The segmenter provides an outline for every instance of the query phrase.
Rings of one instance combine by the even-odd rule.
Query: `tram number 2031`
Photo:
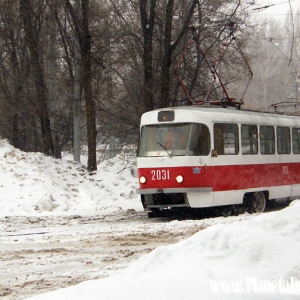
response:
[[[151,170],[152,179],[153,181],[158,180],[169,180],[170,178],[170,174],[169,170]]]

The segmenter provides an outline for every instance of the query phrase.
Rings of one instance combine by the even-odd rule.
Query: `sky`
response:
[[[248,220],[242,216],[236,221],[230,224],[217,224],[202,230],[191,237],[173,245],[160,247],[143,256],[118,273],[107,278],[83,282],[77,285],[28,298],[32,300],[67,300],[100,300],[154,300],[194,300],[198,299],[209,300],[235,300],[300,299],[300,201],[294,201],[285,210],[260,214]],[[137,183],[135,159],[125,159],[118,157],[99,163],[97,172],[90,176],[80,164],[68,161],[66,156],[63,160],[47,157],[40,153],[25,153],[10,146],[6,140],[0,140],[0,216],[29,216],[94,215],[109,214],[120,209],[128,209],[143,210],[136,192]],[[174,221],[174,231],[178,229]]]
[[[298,0],[290,0],[290,4],[288,0],[258,0],[258,3],[260,7],[269,6],[269,7],[259,10],[254,10],[256,11],[260,11],[260,15],[267,17],[272,17],[276,20],[283,20],[286,16],[291,14],[291,10],[290,7],[292,7],[292,10],[293,14],[296,14],[297,10],[300,6],[300,1]]]

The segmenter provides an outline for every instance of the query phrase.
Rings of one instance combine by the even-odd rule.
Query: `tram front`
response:
[[[148,213],[149,217],[159,216],[164,210],[181,210],[187,207],[195,207],[194,203],[195,193],[201,193],[203,201],[200,207],[210,206],[211,196],[211,190],[205,170],[206,161],[210,154],[211,148],[211,141],[209,127],[205,124],[194,121],[200,118],[189,110],[180,109],[168,110],[158,110],[146,113],[142,116],[141,125],[141,133],[139,154],[137,160],[138,174],[140,187],[137,192],[141,195],[141,200],[144,208]]]

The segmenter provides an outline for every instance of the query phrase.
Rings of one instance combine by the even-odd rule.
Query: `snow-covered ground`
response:
[[[26,153],[22,152],[8,144],[6,140],[0,140],[0,216],[30,216],[53,215],[69,215],[76,214],[85,215],[106,214],[114,212],[120,209],[129,209],[142,210],[142,206],[135,192],[137,186],[135,161],[129,161],[118,158],[102,162],[98,167],[98,172],[91,176],[81,164],[66,160],[58,160],[51,157],[47,157],[40,153]]]
[[[218,224],[200,231],[191,237],[172,245],[160,247],[141,257],[127,268],[119,273],[104,279],[83,282],[78,285],[30,298],[35,300],[86,299],[92,300],[101,299],[115,300],[120,299],[150,299],[185,299],[256,299],[300,299],[300,258],[299,254],[300,246],[300,203],[294,202],[291,206],[281,211],[263,214],[249,220],[227,224]]]
[[[35,153],[24,153],[15,149],[4,140],[0,140],[0,251],[1,255],[0,294],[4,299],[23,299],[29,296],[36,300],[58,299],[111,299],[173,299],[300,299],[300,202],[294,201],[289,207],[282,210],[258,215],[243,215],[226,218],[196,220],[146,219],[138,197],[135,193],[137,185],[135,161],[122,160],[120,157],[102,162],[94,174],[88,174],[80,164],[65,160],[58,160]]]

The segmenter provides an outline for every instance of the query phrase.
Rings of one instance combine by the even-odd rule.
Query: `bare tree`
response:
[[[157,0],[140,0],[140,9],[141,23],[143,38],[143,54],[144,76],[144,93],[143,98],[144,96],[145,111],[152,110],[154,108],[153,101],[154,96],[153,93],[153,35],[155,23],[155,17]],[[150,6],[149,10],[147,6]]]
[[[85,99],[86,107],[87,132],[88,154],[88,170],[93,171],[97,169],[96,156],[96,139],[97,131],[96,133],[95,112],[95,105],[92,92],[92,80],[91,57],[91,38],[89,30],[89,0],[82,0],[82,81]]]
[[[20,50],[20,46],[17,37],[21,26],[20,22],[16,21],[18,13],[15,7],[12,8],[8,2],[1,3],[0,15],[1,17],[1,47],[7,55],[0,55],[1,72],[0,77],[0,90],[3,95],[1,103],[1,134],[6,137],[10,137],[14,146],[25,150],[26,148],[23,142],[24,136],[22,133],[20,95],[21,94],[23,85],[21,83],[25,80],[26,76],[24,71],[28,68],[24,68],[25,64],[23,64],[23,68],[20,68],[21,60],[26,61],[25,56],[19,57]]]
[[[80,92],[84,100],[80,105],[82,117],[81,130],[87,138],[89,160],[88,167],[91,171],[96,169],[96,135],[98,131],[97,143],[106,144],[112,131],[120,144],[137,142],[140,117],[143,112],[160,107],[185,104],[186,100],[180,91],[180,86],[177,79],[178,72],[187,87],[188,93],[196,100],[202,97],[213,86],[213,97],[218,97],[217,85],[212,79],[213,75],[208,71],[204,52],[213,57],[218,56],[219,50],[226,38],[229,21],[235,22],[235,34],[240,41],[247,19],[244,6],[239,1],[227,0],[191,0],[187,1],[171,0],[141,0],[137,1],[117,0],[80,0],[80,15],[75,15],[72,0],[19,0],[9,11],[12,1],[4,0],[0,2],[0,43],[3,50],[0,56],[0,122],[5,122],[9,129],[0,128],[2,134],[14,141],[14,145],[32,145],[22,149],[49,153],[53,152],[53,144],[50,133],[56,132],[55,152],[57,157],[61,149],[70,150],[72,140],[74,68],[73,58],[74,54],[73,39],[75,31],[80,40],[81,66]],[[234,89],[236,83],[245,75],[243,67],[233,50],[228,49],[222,56],[218,67],[224,72],[226,84]],[[190,48],[179,67],[177,63],[192,38],[204,51]]]
[[[24,26],[24,30],[28,48],[30,53],[31,59],[31,65],[33,74],[35,81],[36,94],[36,98],[38,105],[38,112],[40,120],[42,136],[43,140],[43,151],[45,154],[54,156],[54,149],[51,132],[50,123],[47,104],[48,104],[47,93],[47,89],[45,79],[45,75],[40,51],[39,50],[39,28],[35,28],[33,27],[35,15],[32,9],[31,0],[19,0],[20,6],[21,15],[23,22]],[[38,3],[40,7],[43,3]]]
[[[71,16],[73,21],[73,25],[79,37],[79,41],[81,53],[81,67],[82,71],[81,80],[84,92],[86,114],[87,132],[88,156],[88,170],[93,171],[97,169],[96,156],[96,139],[97,131],[96,133],[95,107],[95,103],[93,98],[92,89],[92,80],[91,57],[91,37],[89,29],[89,6],[90,8],[89,0],[81,0],[81,9],[82,15],[80,20],[75,13],[74,9],[69,0],[65,0],[65,4]]]
[[[159,106],[164,107],[168,106],[169,102],[170,90],[170,82],[172,59],[175,51],[183,38],[186,34],[189,29],[196,5],[199,4],[199,0],[193,0],[188,10],[177,36],[172,36],[173,26],[172,26],[174,15],[174,6],[175,0],[169,0],[166,5],[165,11],[164,42],[164,54],[162,62],[162,72],[161,91],[160,102]]]

